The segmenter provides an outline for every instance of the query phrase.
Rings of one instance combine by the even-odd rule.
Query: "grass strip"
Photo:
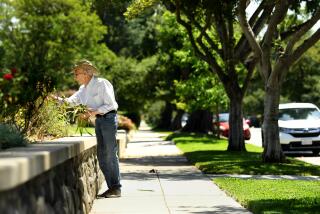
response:
[[[68,135],[70,136],[87,135],[87,134],[91,135],[95,135],[95,128],[93,127],[86,127],[81,129],[82,133],[81,133],[79,128],[75,125],[72,125],[68,127]]]
[[[215,178],[214,181],[218,186],[226,191],[230,196],[234,198],[245,207],[256,214],[264,213],[262,214],[289,213],[311,213],[320,213],[320,181],[285,180],[261,180],[251,179],[229,178]]]
[[[291,157],[287,157],[287,161],[284,163],[262,163],[262,148],[250,144],[246,144],[247,152],[231,152],[227,151],[227,140],[223,139],[216,139],[210,136],[193,134],[185,134],[175,134],[171,135],[166,139],[173,140],[182,151],[189,161],[205,173],[220,174],[241,174],[262,175],[266,175],[270,174],[275,175],[320,175],[320,167],[309,164],[295,159]]]

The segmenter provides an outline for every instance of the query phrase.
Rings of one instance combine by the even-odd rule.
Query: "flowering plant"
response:
[[[0,105],[1,109],[7,110],[8,108],[13,107],[17,104],[18,94],[20,93],[21,89],[20,82],[22,81],[23,77],[20,75],[18,75],[18,69],[16,68],[2,68],[4,69],[0,69],[0,100],[2,101]]]
[[[118,128],[121,129],[125,129],[126,131],[130,131],[134,129],[136,129],[135,125],[130,118],[127,117],[122,115],[118,115]]]

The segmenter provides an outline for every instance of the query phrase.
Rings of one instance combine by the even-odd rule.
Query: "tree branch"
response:
[[[217,62],[213,57],[209,57],[207,62],[208,62],[209,65],[214,69],[218,76],[221,81],[225,84],[226,84],[228,76],[227,78],[227,76],[223,71],[220,66],[219,66]],[[201,47],[205,52],[207,55],[208,56],[212,56],[212,55],[209,49],[203,44],[202,40],[199,40],[198,42]]]
[[[256,21],[259,16],[259,15],[264,8],[264,5],[266,0],[263,0],[259,5],[258,7],[252,15],[249,20],[250,27],[251,26],[253,26],[256,22]]]
[[[262,47],[265,47],[270,48],[277,29],[277,25],[285,18],[289,5],[288,0],[279,0],[278,3],[275,4],[275,8],[273,14],[271,15],[270,22],[269,22],[267,30],[263,39],[263,43]]]
[[[260,33],[268,19],[269,18],[272,11],[273,5],[267,4],[265,4],[265,7],[261,15],[257,21],[255,17],[255,22],[250,19],[249,24],[250,26],[254,26],[252,28],[252,30],[254,33],[254,35],[258,35]],[[235,48],[236,52],[235,57],[238,59],[240,59],[240,61],[244,59],[250,54],[251,50],[245,35],[242,35],[242,36],[239,41]],[[258,10],[259,12],[261,12],[262,6],[262,4],[265,2],[261,3],[255,12],[256,14]]]
[[[180,13],[181,7],[180,2],[179,0],[175,0],[176,8],[176,14],[177,22],[183,26],[187,31],[191,44],[195,51],[196,55],[197,55],[203,60],[208,62],[208,60],[206,56],[201,52],[196,43],[193,34],[191,25],[184,21],[181,17],[181,11]]]
[[[229,73],[232,78],[237,79],[238,79],[237,73],[235,72],[234,67],[235,63],[234,48],[235,43],[234,39],[233,22],[233,18],[228,17],[227,22],[228,38],[226,46],[227,46],[227,58],[228,60],[226,64],[228,65],[228,69],[227,69]]]
[[[257,58],[253,58],[250,62],[249,61],[247,67],[246,65],[247,71],[248,71],[245,79],[242,86],[242,91],[245,92],[247,91],[248,86],[250,82],[255,68],[258,60]]]
[[[212,23],[210,15],[207,15],[206,20],[206,24],[203,28],[195,19],[191,20],[194,24],[196,27],[201,33],[200,35],[204,37],[213,50],[217,52],[220,56],[222,56],[222,52],[221,49],[219,49],[218,45],[213,41],[207,33],[206,30],[210,28]]]
[[[318,30],[311,36],[307,39],[298,47],[295,50],[289,58],[288,56],[288,63],[292,64],[300,58],[304,52],[305,52],[310,48],[317,42],[320,40],[320,28],[318,28]]]
[[[293,26],[286,31],[281,33],[280,32],[280,36],[281,40],[285,40],[291,36],[296,32],[300,30],[309,20],[307,20],[307,21],[298,25],[294,26]]]
[[[262,52],[261,48],[259,44],[256,40],[256,36],[252,30],[252,29],[248,22],[247,22],[245,10],[246,2],[246,0],[240,0],[238,11],[238,17],[240,25],[250,45],[253,50],[255,57],[260,58],[261,58]]]
[[[216,13],[214,18],[216,31],[222,45],[222,58],[225,59],[227,54],[227,46],[228,36],[226,24],[224,21],[224,19],[221,14],[223,13]],[[223,6],[221,5],[220,5],[221,7]]]
[[[246,12],[245,14],[246,4],[246,0],[240,0],[238,8],[238,17],[240,25],[252,49],[254,54],[254,58],[256,58],[261,64],[265,66],[269,64],[269,63],[265,61],[266,59],[267,58],[263,57],[263,52],[258,41],[255,40],[256,36],[252,30],[246,18]],[[264,73],[262,69],[259,69],[260,74],[264,82],[268,79],[268,73]]]
[[[287,46],[285,52],[286,55],[291,53],[294,47],[294,46],[299,39],[315,25],[320,18],[320,9],[318,9],[312,17],[302,25],[301,26],[292,36],[292,37],[289,41]]]

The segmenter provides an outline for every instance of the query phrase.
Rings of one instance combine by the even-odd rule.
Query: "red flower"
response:
[[[11,68],[11,74],[14,75],[17,73],[17,68]]]
[[[5,74],[4,73],[3,78],[7,80],[12,80],[13,79],[13,75],[11,74]]]

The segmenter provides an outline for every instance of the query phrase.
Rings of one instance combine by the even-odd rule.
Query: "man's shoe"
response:
[[[112,188],[108,190],[107,189],[105,197],[108,198],[116,198],[121,197],[121,189],[119,188]]]
[[[121,189],[119,188],[112,188],[110,189],[109,189],[103,193],[102,194],[98,194],[97,197],[98,198],[114,198],[121,197]]]

